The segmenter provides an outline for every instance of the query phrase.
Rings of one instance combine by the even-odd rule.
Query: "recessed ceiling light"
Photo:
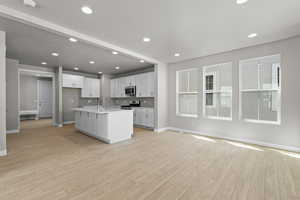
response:
[[[175,53],[174,55],[175,57],[179,57],[180,55],[180,53]]]
[[[152,40],[150,38],[146,37],[144,37],[143,40],[145,42],[150,42]]]
[[[75,42],[79,41],[75,38],[71,38],[73,37],[69,38],[69,41],[71,42]]]
[[[77,67],[75,67],[74,70],[78,71],[80,69]]]
[[[47,65],[47,63],[45,62],[40,63],[43,65]]]
[[[243,4],[248,2],[248,0],[237,0],[236,3],[239,4]]]
[[[95,61],[89,61],[90,64],[95,64]]]
[[[38,5],[37,4],[34,0],[25,0],[23,1],[24,5],[29,6],[33,8],[34,8]]]
[[[40,74],[36,74],[37,78],[38,77],[42,76]]]
[[[117,70],[121,68],[117,66],[117,67],[114,68],[117,69]]]
[[[93,13],[93,11],[90,7],[86,6],[82,6],[81,9],[81,10],[83,13],[88,15]]]
[[[102,72],[98,72],[98,74],[102,74]]]
[[[141,64],[142,63],[146,62],[144,60],[140,60]]]
[[[113,51],[112,54],[117,55],[118,53],[119,52]]]
[[[258,36],[258,34],[256,33],[251,33],[253,34],[249,34],[248,37],[249,38],[254,38]]]
[[[59,56],[59,54],[54,52],[50,55],[55,56],[57,56],[55,57]]]

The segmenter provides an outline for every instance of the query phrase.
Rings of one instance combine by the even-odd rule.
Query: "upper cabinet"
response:
[[[63,74],[63,87],[70,88],[83,88],[84,77],[82,76],[75,75],[69,74]]]
[[[125,88],[131,86],[136,86],[136,97],[154,97],[155,93],[155,87],[154,72],[147,72],[149,73],[144,73],[120,78],[112,79],[111,82],[111,97],[114,98],[119,98],[126,97],[125,92]]]
[[[99,98],[100,96],[100,81],[99,79],[84,77],[83,86],[81,93],[81,97],[84,98]]]
[[[63,87],[68,88],[77,88],[82,89],[81,92],[81,97],[84,98],[99,98],[100,96],[100,79],[85,77],[84,76],[68,74],[64,73],[63,76]]]

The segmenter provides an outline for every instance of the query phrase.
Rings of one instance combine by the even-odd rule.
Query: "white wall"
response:
[[[19,75],[18,71],[19,69],[30,70],[34,70],[46,72],[54,72],[53,68],[42,67],[27,65],[19,64],[19,61],[17,60],[10,59],[6,59],[6,64],[7,86],[7,93],[6,93],[8,101],[6,102],[7,110],[7,115],[6,113],[7,121],[6,123],[7,131],[19,131],[18,112],[18,104],[19,94],[18,87],[19,81],[18,77]]]
[[[18,73],[19,61],[11,59],[6,59],[6,87],[7,91],[6,96],[7,101],[6,104],[7,108],[6,119],[6,129],[10,131],[17,131],[18,127]]]
[[[21,74],[20,77],[20,109],[21,111],[26,110],[37,110],[37,100],[38,98],[37,93],[38,77],[34,76],[24,75]]]
[[[0,31],[0,156],[6,155],[6,49],[5,32]]]
[[[185,129],[210,135],[220,137],[225,137],[240,140],[254,141],[256,142],[282,145],[290,147],[300,148],[300,91],[299,86],[300,64],[300,37],[290,39],[242,49],[219,54],[190,60],[169,65],[168,70],[168,126],[181,129]],[[238,83],[239,85],[238,72],[238,61],[242,59],[265,56],[276,54],[281,54],[282,80],[282,125],[258,124],[243,122],[238,119],[239,92]],[[233,61],[233,121],[227,121],[207,119],[202,118],[202,66],[215,64]],[[199,68],[199,82],[201,90],[198,99],[198,110],[199,118],[189,118],[176,116],[176,70],[188,69],[189,68]]]

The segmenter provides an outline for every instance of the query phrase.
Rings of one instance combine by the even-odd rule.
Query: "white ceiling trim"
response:
[[[0,5],[0,16],[1,16],[27,24],[41,29],[61,35],[68,38],[69,37],[74,37],[87,43],[95,45],[104,48],[117,51],[123,54],[134,57],[138,59],[142,59],[150,63],[157,64],[164,63],[153,58],[145,56],[141,54],[115,45],[96,38],[73,30],[45,20],[33,16],[2,5]]]

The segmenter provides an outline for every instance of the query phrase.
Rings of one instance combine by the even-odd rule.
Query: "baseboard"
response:
[[[171,127],[163,127],[165,128],[154,129],[154,131],[159,133],[162,132],[172,129]]]
[[[53,125],[57,127],[63,127],[63,124],[59,124],[55,123]]]
[[[229,137],[225,137],[217,135],[210,134],[204,133],[200,131],[189,130],[185,129],[181,129],[173,127],[169,127],[168,131],[169,130],[175,131],[183,133],[190,133],[202,136],[206,136],[215,138],[220,139],[230,140],[245,143],[252,144],[270,148],[280,149],[283,150],[295,152],[300,152],[300,148],[298,147],[281,145],[279,144],[274,144],[260,141],[244,139],[241,139]]]
[[[6,156],[7,154],[7,150],[5,150],[7,149],[0,151],[0,156]]]
[[[76,122],[74,121],[67,121],[62,123],[65,125],[72,124],[73,124]]]
[[[16,130],[8,130],[7,129],[6,134],[15,134],[20,132],[19,129],[14,129]]]

